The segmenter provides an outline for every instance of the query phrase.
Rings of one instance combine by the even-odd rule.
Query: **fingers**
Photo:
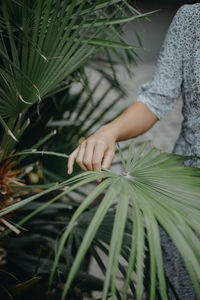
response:
[[[114,157],[114,149],[111,149],[114,147],[114,143],[111,147],[107,141],[106,142],[101,139],[96,139],[90,138],[82,143],[77,149],[70,154],[68,161],[68,174],[72,174],[73,170],[73,167],[75,160],[82,170],[87,171],[101,171],[101,167],[109,169]]]
[[[101,171],[102,159],[103,161],[104,154],[106,150],[106,148],[105,144],[104,144],[100,142],[96,143],[95,145],[92,161],[93,170],[96,171]]]
[[[79,150],[79,148],[80,147],[76,148],[76,150],[71,153],[68,159],[68,167],[67,165],[68,169],[68,173],[69,175],[72,174],[73,170],[73,166],[77,155]]]
[[[70,175],[73,171],[73,167],[75,160],[78,165],[79,165],[82,170],[86,171],[93,170],[92,159],[94,147],[94,142],[90,141],[89,142],[85,141],[75,150],[75,151],[71,153],[68,159],[68,174]]]
[[[82,162],[85,167],[86,167],[87,171],[92,171],[93,169],[92,160],[95,144],[95,142],[91,140],[87,141],[85,143],[84,153],[82,158]],[[80,163],[79,166],[81,167]]]
[[[82,170],[87,171],[88,171],[87,167],[84,163],[84,159],[85,153],[86,143],[84,142],[79,146],[79,150],[76,158],[76,162],[80,167]]]
[[[104,158],[102,164],[102,168],[109,169],[111,165],[112,161],[114,158],[114,151],[110,150],[109,150],[105,153]]]

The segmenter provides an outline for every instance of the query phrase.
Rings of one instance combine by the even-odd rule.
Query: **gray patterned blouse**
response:
[[[152,80],[144,84],[139,88],[137,100],[146,104],[156,116],[160,119],[173,107],[181,94],[183,99],[183,107],[182,111],[184,119],[182,126],[181,132],[174,148],[174,153],[185,155],[195,155],[200,156],[200,3],[191,5],[183,5],[176,14],[170,26],[164,42]],[[200,167],[200,160],[194,160],[189,163],[195,167]]]

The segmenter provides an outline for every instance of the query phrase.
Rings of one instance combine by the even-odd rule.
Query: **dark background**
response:
[[[188,0],[187,1],[183,0],[169,0],[161,1],[163,0],[158,1],[154,0],[134,0],[133,2],[138,10],[142,12],[147,12],[155,10],[160,10],[154,14],[150,17],[148,21],[144,20],[137,21],[129,24],[126,29],[126,37],[130,43],[135,42],[133,31],[133,26],[137,30],[141,37],[143,41],[144,51],[140,51],[140,55],[145,62],[155,62],[157,58],[163,41],[166,33],[168,29],[174,15],[181,5],[188,4],[199,3],[200,1]]]

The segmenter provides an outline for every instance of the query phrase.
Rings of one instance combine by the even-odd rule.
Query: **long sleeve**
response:
[[[181,87],[183,79],[182,68],[184,45],[184,21],[186,16],[185,7],[186,6],[182,6],[178,11],[174,17],[170,26],[162,47],[157,64],[152,80],[146,83],[141,85],[138,91],[137,97],[137,101],[144,102],[156,116],[160,119],[170,110],[172,109],[179,97],[181,93]]]

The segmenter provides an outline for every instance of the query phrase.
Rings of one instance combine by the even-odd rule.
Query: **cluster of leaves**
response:
[[[13,226],[16,232],[21,230],[21,235],[17,237],[12,237],[12,235],[4,241],[4,246],[7,251],[7,264],[4,268],[10,273],[15,274],[20,282],[25,282],[36,275],[35,270],[39,263],[38,274],[44,279],[31,282],[26,287],[30,290],[32,285],[42,285],[44,292],[40,297],[45,297],[44,282],[50,272],[53,261],[53,256],[57,245],[60,232],[68,223],[74,211],[70,206],[77,207],[79,201],[87,196],[85,191],[78,191],[73,197],[72,195],[66,199],[62,197],[57,197],[57,202],[48,209],[47,207],[41,214],[38,214],[42,205],[53,196],[57,196],[57,191],[61,190],[65,185],[61,186],[57,184],[67,178],[66,163],[67,156],[65,152],[70,153],[81,138],[89,133],[99,120],[103,118],[109,110],[107,106],[103,109],[99,109],[99,117],[95,111],[106,99],[107,94],[111,102],[109,108],[114,106],[119,101],[121,93],[116,95],[114,99],[112,94],[113,90],[112,85],[108,84],[108,90],[102,95],[96,96],[97,89],[101,88],[102,80],[101,78],[88,93],[86,85],[77,93],[72,95],[70,89],[59,93],[52,100],[48,99],[44,100],[40,105],[40,114],[37,113],[36,104],[26,113],[31,123],[22,136],[16,147],[17,153],[11,155],[3,160],[2,163],[14,164],[16,169],[20,169],[20,174],[17,178],[26,185],[21,186],[21,204],[26,197],[31,193],[35,202],[30,205],[23,205],[12,218]],[[102,280],[87,274],[86,270],[88,266],[89,256],[86,257],[84,271],[80,269],[72,286],[78,285],[81,290],[88,289],[90,290],[101,289],[103,285]],[[62,282],[67,275],[75,250],[79,248],[79,244],[70,245],[68,241],[62,255],[66,259],[59,264],[59,270],[62,270],[62,276],[57,276],[55,282]],[[5,286],[12,283],[11,287],[16,284],[16,280],[6,276],[6,281],[2,279]],[[75,229],[72,234],[74,239],[80,243],[81,239],[74,233],[81,232],[79,226],[76,232]],[[35,216],[33,222],[27,216],[30,214]],[[90,116],[90,120],[86,124],[84,120]],[[57,134],[52,130],[52,126],[57,129]],[[89,222],[89,218],[85,215],[82,216]],[[67,250],[70,246],[73,255]],[[10,214],[3,214],[3,219]],[[25,228],[20,226],[26,222]],[[63,112],[67,116],[63,119]],[[80,172],[77,167],[75,173]],[[2,239],[5,234],[5,232],[1,234]],[[44,249],[40,255],[40,248]],[[97,118],[92,117],[94,112]],[[58,153],[54,151],[60,151],[65,153]],[[15,208],[10,206],[11,211]],[[39,292],[36,288],[34,292]],[[45,194],[49,194],[46,196],[41,196]],[[84,284],[80,284],[83,280]]]
[[[11,297],[30,286],[35,287],[41,279],[45,297],[48,282],[49,295],[53,295],[54,288],[58,290],[56,296],[64,300],[75,296],[73,286],[85,289],[91,286],[96,289],[103,290],[102,299],[107,299],[111,292],[111,298],[126,299],[129,287],[134,298],[141,300],[145,292],[153,300],[156,296],[167,300],[167,292],[163,267],[159,230],[159,226],[163,227],[175,244],[182,255],[193,282],[197,296],[200,295],[199,286],[199,241],[195,234],[200,232],[199,223],[199,175],[199,170],[181,165],[185,158],[159,153],[155,148],[144,154],[144,143],[135,154],[133,143],[130,147],[127,162],[121,156],[124,172],[117,174],[107,170],[79,174],[70,179],[66,177],[65,168],[67,156],[82,137],[86,137],[94,127],[121,98],[124,92],[118,84],[115,72],[115,61],[120,61],[128,68],[129,63],[136,60],[135,46],[129,45],[123,40],[122,31],[123,24],[143,16],[125,0],[100,0],[96,1],[80,0],[46,0],[42,1],[2,0],[0,16],[0,110],[1,136],[0,167],[5,164],[21,171],[16,177],[25,183],[19,191],[19,184],[16,190],[19,201],[1,210],[0,217],[4,218],[16,210],[13,220],[16,231],[22,230],[23,235],[16,237],[8,231],[2,232],[3,244],[8,253],[7,259],[8,263],[1,273],[1,282],[11,279],[10,271],[17,275],[24,284],[13,287],[13,281],[5,292]],[[87,274],[89,256],[94,257],[104,277],[103,281]],[[99,80],[91,87],[83,66],[87,62],[101,74]],[[105,179],[87,195],[84,187],[102,177]],[[114,89],[116,97],[97,114],[97,110]],[[124,288],[119,292],[116,282],[118,271],[124,276]],[[70,88],[73,82],[81,82],[82,90],[73,95]],[[96,92],[101,87],[103,79],[107,81],[107,89],[96,99]],[[99,256],[98,248],[109,257],[106,265]],[[120,262],[121,257],[128,262],[127,270]],[[41,154],[51,158],[40,158]],[[118,47],[124,50],[118,52]],[[57,135],[52,128],[58,131]],[[83,200],[80,204],[77,200]]]
[[[129,285],[135,298],[141,300],[145,291],[151,299],[155,299],[160,293],[161,299],[167,299],[167,291],[162,258],[162,251],[160,239],[159,226],[163,227],[181,253],[195,288],[197,298],[199,294],[199,250],[200,242],[195,233],[200,233],[199,221],[200,213],[200,202],[199,198],[200,188],[199,182],[200,174],[199,168],[186,167],[181,163],[188,158],[158,152],[157,148],[144,152],[147,145],[144,142],[134,154],[134,144],[132,143],[129,149],[127,160],[122,157],[122,163],[125,170],[119,174],[107,170],[100,172],[87,172],[74,177],[51,188],[60,191],[57,195],[36,208],[25,216],[24,220],[19,222],[21,225],[31,219],[37,212],[49,213],[48,208],[52,213],[56,207],[50,205],[64,196],[70,195],[74,191],[91,182],[103,177],[103,182],[95,187],[78,207],[72,217],[67,220],[68,226],[62,232],[57,244],[54,261],[51,265],[51,275],[49,281],[50,287],[55,274],[65,274],[60,265],[66,258],[73,257],[69,272],[66,277],[66,283],[63,287],[63,291],[61,299],[65,299],[74,278],[78,271],[86,254],[89,249],[105,276],[102,299],[107,299],[111,291],[111,298],[126,299]],[[0,215],[6,214],[27,204],[34,203],[35,196],[31,196],[14,205],[3,210]],[[145,262],[149,260],[150,286],[145,290]],[[117,289],[116,282],[118,271],[124,276],[124,285],[121,293]],[[107,267],[99,257],[97,247],[108,256]],[[105,190],[105,195],[100,201],[99,205],[91,210],[91,206]],[[128,263],[127,271],[120,263],[120,256],[126,259]],[[56,224],[52,225],[46,223],[46,230],[56,231]],[[78,247],[74,257],[69,251],[73,251],[73,241]],[[118,202],[112,207],[116,197]],[[48,192],[41,191],[41,195]],[[66,186],[64,190],[59,190]],[[59,207],[63,209],[63,204]]]
[[[69,199],[72,206],[77,207],[77,194],[67,200],[57,193],[66,185],[62,181],[67,178],[66,171],[66,153],[70,153],[82,137],[87,136],[98,122],[104,118],[125,93],[118,82],[115,71],[115,63],[119,61],[124,64],[129,73],[129,63],[135,62],[136,54],[135,49],[142,45],[138,36],[138,46],[129,45],[124,41],[122,36],[123,24],[143,16],[125,0],[72,1],[54,0],[38,1],[7,0],[0,3],[0,121],[1,126],[0,141],[0,167],[3,175],[2,182],[5,182],[6,189],[1,200],[2,208],[21,199],[20,210],[9,220],[10,214],[2,210],[1,221],[16,233],[22,232],[20,237],[11,236],[3,240],[4,253],[7,264],[2,274],[1,278],[3,293],[11,297],[22,297],[21,292],[37,284],[38,279],[28,280],[38,274],[45,277],[50,271],[58,233],[69,220],[74,209],[70,209],[66,203]],[[84,67],[86,61],[92,68],[97,70],[99,80],[91,88]],[[64,272],[62,278],[67,276],[72,259],[65,259],[64,264],[61,260],[59,267]],[[79,82],[82,87],[80,91],[73,95],[70,88],[74,82]],[[45,202],[52,198],[62,199],[48,209]],[[69,253],[68,248],[78,249],[79,244],[71,246],[70,242],[62,253]],[[14,288],[15,282],[10,275],[10,271],[18,277],[20,282]],[[92,286],[95,279],[98,287],[103,285],[101,281],[89,276]],[[87,196],[84,192],[77,190],[80,199]],[[106,90],[98,93],[106,79]],[[36,201],[30,205],[26,205],[30,198]],[[83,276],[80,271],[77,276],[78,282]],[[41,159],[41,153],[51,155],[47,157]],[[9,209],[12,213],[16,206],[10,205]],[[84,268],[84,281],[86,277],[86,271],[88,262]],[[25,223],[29,232],[20,226]],[[2,239],[7,235],[7,231],[1,234]],[[55,282],[62,282],[60,275]],[[35,223],[29,218],[35,216]],[[45,213],[39,214],[46,206]],[[44,247],[44,251],[40,253],[40,247]],[[109,103],[104,105],[109,96]],[[9,187],[12,180],[12,191]],[[123,53],[117,50],[123,48]],[[51,217],[54,220],[50,226]],[[90,286],[87,281],[84,286]],[[99,108],[99,115],[95,112]],[[54,151],[65,152],[59,154]],[[61,206],[64,210],[61,215]],[[41,234],[46,234],[44,239]],[[7,291],[3,288],[8,286]],[[77,242],[78,237],[74,235]]]
[[[0,78],[1,82],[0,97],[0,121],[2,125],[11,136],[15,139],[19,139],[21,134],[15,130],[17,115],[29,109],[31,105],[57,93],[70,85],[72,74],[98,53],[100,49],[107,47],[113,50],[116,57],[120,58],[126,64],[135,59],[135,46],[126,44],[120,34],[121,30],[121,24],[128,22],[141,17],[142,16],[125,1],[121,0],[106,1],[108,0],[92,1],[57,1],[51,0],[31,2],[33,1],[14,1],[10,0],[8,1],[2,1],[0,18],[1,32],[0,48],[1,58],[0,64],[1,66]],[[113,64],[108,50],[104,50],[107,62],[110,62],[110,66],[113,70]],[[125,51],[125,56],[117,52],[116,48],[123,48]],[[4,118],[10,118],[15,120],[6,123]],[[131,12],[131,16],[128,16],[125,8]],[[17,129],[21,128],[18,123]]]

